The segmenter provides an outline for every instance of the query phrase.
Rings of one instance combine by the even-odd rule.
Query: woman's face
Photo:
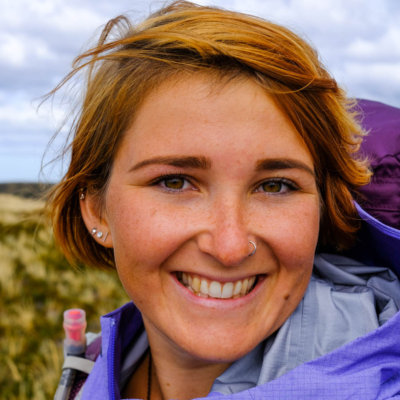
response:
[[[127,292],[142,313],[151,345],[192,361],[231,362],[245,354],[280,327],[298,305],[309,282],[318,235],[319,219],[319,199],[311,156],[302,139],[285,116],[259,86],[244,78],[220,86],[206,76],[200,75],[178,81],[166,82],[146,98],[124,138],[115,159],[105,200],[104,221],[109,232],[108,243],[113,246],[118,273]],[[250,257],[253,247],[249,240],[257,244],[256,253]]]

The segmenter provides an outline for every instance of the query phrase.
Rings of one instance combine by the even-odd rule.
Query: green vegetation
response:
[[[0,193],[7,194],[12,194],[17,196],[26,198],[37,199],[41,197],[47,190],[51,188],[52,184],[48,183],[0,183]]]
[[[83,267],[78,270],[71,267],[54,245],[49,222],[42,215],[43,203],[37,200],[22,198],[8,194],[0,194],[0,378],[1,398],[9,400],[41,400],[53,398],[60,375],[63,360],[62,345],[64,334],[62,326],[63,310],[70,308],[82,308],[86,311],[89,331],[99,332],[99,317],[128,301],[114,271],[102,271]]]

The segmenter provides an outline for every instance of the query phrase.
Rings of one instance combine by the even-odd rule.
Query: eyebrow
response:
[[[211,162],[208,158],[200,156],[187,156],[183,157],[177,156],[167,156],[163,157],[156,157],[144,160],[134,165],[129,171],[135,171],[146,166],[153,165],[166,165],[173,166],[181,168],[209,169],[211,166]]]
[[[156,157],[144,160],[134,165],[129,171],[134,171],[150,165],[167,165],[182,168],[190,168],[207,170],[211,168],[211,162],[207,157],[199,156],[163,156],[159,157]],[[304,171],[315,177],[315,174],[312,168],[300,161],[291,159],[263,159],[257,161],[255,171],[267,171],[291,169],[299,169]]]
[[[291,159],[264,159],[256,161],[256,171],[264,171],[292,169],[299,169],[304,171],[310,174],[315,178],[315,171],[306,164],[300,161]]]

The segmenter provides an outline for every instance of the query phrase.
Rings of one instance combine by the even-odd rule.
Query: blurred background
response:
[[[152,0],[0,0],[0,182],[17,182],[55,181],[59,179],[61,164],[57,162],[43,170],[43,175],[39,174],[43,154],[50,139],[68,111],[68,104],[55,104],[47,103],[37,111],[38,99],[53,88],[69,70],[73,58],[94,41],[96,30],[112,17],[128,11],[134,20],[139,20],[166,2]],[[199,0],[199,4],[211,4],[252,14],[286,25],[308,40],[320,53],[322,61],[337,80],[347,90],[349,95],[383,102],[400,107],[400,2],[396,0],[269,0]],[[62,141],[58,141],[47,154],[46,162],[53,158]]]
[[[38,185],[38,181],[50,184],[59,180],[64,167],[61,161],[47,163],[57,155],[65,138],[63,131],[48,149],[48,142],[71,110],[68,95],[53,103],[49,100],[38,109],[41,97],[50,91],[69,70],[74,57],[93,43],[102,26],[112,17],[128,12],[133,21],[139,21],[166,2],[150,0],[0,0],[0,398],[10,400],[42,400],[52,398],[61,372],[63,339],[62,314],[66,308],[80,307],[86,309],[89,331],[99,331],[99,316],[128,301],[113,271],[97,271],[82,265],[72,268],[55,246],[50,225],[43,211],[44,202],[39,198],[50,185]],[[400,1],[394,0],[198,0],[198,4],[209,4],[253,14],[287,26],[306,39],[319,51],[322,61],[336,79],[347,91],[349,96],[374,100],[400,107]]]

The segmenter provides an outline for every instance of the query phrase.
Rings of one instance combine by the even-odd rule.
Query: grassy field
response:
[[[79,270],[72,268],[56,248],[54,244],[49,223],[42,215],[43,203],[37,200],[25,199],[7,194],[0,194],[0,387],[1,399],[36,400],[52,399],[60,374],[62,362],[62,343],[64,335],[62,324],[62,314],[65,309],[78,307],[86,310],[89,331],[99,332],[99,316],[127,302],[127,298],[114,272],[95,270],[83,267]]]

